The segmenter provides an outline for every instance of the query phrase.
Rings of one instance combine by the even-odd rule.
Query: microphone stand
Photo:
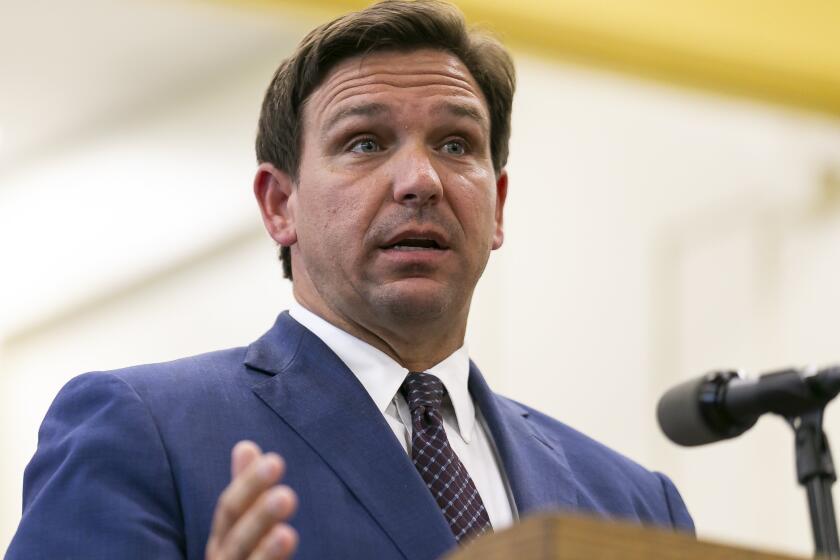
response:
[[[783,417],[794,430],[797,474],[798,483],[806,488],[816,553],[819,557],[831,560],[840,560],[840,546],[831,488],[837,478],[827,437],[823,429],[824,408],[840,393],[840,364],[811,374],[811,369],[787,369],[762,375],[756,380],[738,379],[737,371],[714,371],[697,382],[677,386],[664,396],[659,405],[660,425],[671,440],[683,445],[698,445],[738,436],[753,426],[760,416],[769,412]],[[690,403],[699,407],[695,416],[680,413],[675,407]],[[662,419],[662,415],[675,417],[668,430]]]
[[[819,556],[831,560],[840,560],[840,545],[831,490],[832,485],[837,479],[827,437],[822,427],[825,407],[840,393],[840,366],[833,366],[808,376],[803,370],[789,369],[761,376],[758,391],[760,406],[766,411],[773,412],[785,418],[794,430],[798,482],[806,488],[816,552]],[[730,404],[738,405],[737,389]]]
[[[786,418],[794,430],[795,436],[796,464],[798,482],[806,488],[816,552],[826,559],[835,560],[840,559],[840,547],[831,488],[837,477],[835,471],[828,441],[822,427],[824,412],[824,407]]]

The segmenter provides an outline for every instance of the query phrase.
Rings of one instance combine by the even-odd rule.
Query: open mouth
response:
[[[432,239],[418,238],[405,238],[393,244],[384,246],[383,249],[389,250],[408,251],[437,250],[444,250],[448,247],[443,247],[436,241]]]

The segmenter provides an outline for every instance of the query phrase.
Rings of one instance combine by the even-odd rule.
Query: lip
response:
[[[448,249],[416,248],[404,249],[390,248],[384,247],[379,249],[380,258],[384,259],[382,263],[388,263],[388,267],[395,267],[395,270],[400,270],[413,276],[418,274],[424,276],[444,265],[451,257],[452,251]]]
[[[432,228],[409,228],[398,232],[385,241],[379,248],[383,250],[393,252],[417,253],[436,252],[443,252],[450,249],[447,237],[441,232]],[[394,245],[406,239],[425,239],[433,241],[440,247],[436,249],[417,249],[405,251],[393,248]]]

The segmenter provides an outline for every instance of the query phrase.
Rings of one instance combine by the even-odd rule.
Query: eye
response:
[[[381,148],[377,141],[371,138],[362,138],[352,143],[350,147],[350,151],[356,153],[373,153],[377,152],[381,150]]]
[[[443,145],[443,151],[448,154],[458,156],[466,154],[467,148],[465,142],[458,140],[450,140]]]

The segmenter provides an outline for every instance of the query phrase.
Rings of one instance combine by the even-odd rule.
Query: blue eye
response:
[[[457,141],[453,140],[448,142],[444,144],[443,148],[445,152],[451,155],[464,155],[466,152],[466,147],[463,141]]]
[[[365,138],[357,141],[352,144],[350,151],[357,153],[374,153],[380,150],[379,144],[374,140],[369,138]]]

